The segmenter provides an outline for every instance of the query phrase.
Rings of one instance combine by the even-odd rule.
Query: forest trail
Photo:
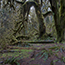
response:
[[[65,50],[65,44],[33,44],[33,46],[36,49],[31,53],[31,56],[29,56],[29,57],[24,59],[24,62],[23,63],[21,63],[22,60],[19,60],[20,63],[20,65],[65,65],[65,58],[64,58],[64,60],[62,59],[62,57],[65,57],[65,51],[64,52],[62,48],[64,48],[64,50]],[[48,56],[47,60],[45,61],[43,59],[46,56],[43,56],[43,54],[41,54],[40,55],[36,57],[37,54],[39,54],[40,52],[44,50],[47,50],[47,51],[50,50],[52,48],[52,51],[56,51],[53,53],[53,55],[50,56]],[[59,48],[59,50],[57,49],[54,50],[54,48]],[[60,46],[61,46],[61,47]],[[56,54],[57,54],[57,55]],[[41,56],[42,56],[42,57]],[[41,58],[40,57],[41,57]],[[39,58],[40,58],[40,59]]]
[[[22,54],[23,58],[24,59],[20,59],[16,61],[19,63],[21,64],[19,65],[65,65],[65,44],[59,44],[52,43],[48,44],[31,44],[31,47],[21,47],[9,46],[10,49],[16,51],[18,51],[20,52],[17,52],[14,54],[14,52],[11,54],[16,55],[15,54],[17,55],[14,57],[20,57]],[[4,55],[7,53],[8,54],[11,52],[7,52],[9,53],[6,52],[5,54],[3,52],[3,56]],[[12,64],[15,65],[17,64]],[[15,49],[16,50],[14,50],[14,49]],[[23,50],[23,51],[22,52],[22,50]],[[41,54],[41,52],[42,52],[42,53]],[[53,53],[53,54],[52,55],[52,53]],[[18,54],[19,54],[19,55],[18,56]]]

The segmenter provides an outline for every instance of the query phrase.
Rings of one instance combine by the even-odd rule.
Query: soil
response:
[[[40,53],[43,48],[43,45],[45,49],[48,50],[48,48],[52,47],[56,45],[59,46],[63,46],[65,49],[65,44],[33,44],[33,47],[38,49],[35,49],[32,53],[28,53],[32,55],[27,58],[24,58],[22,63],[22,60],[17,61],[21,64],[19,65],[65,65],[65,61],[64,63],[61,58],[62,56],[65,57],[65,50],[63,51],[61,51],[57,52],[58,56],[58,57],[54,55],[56,54],[49,56],[51,57],[47,57],[49,58],[45,61],[43,60],[43,56],[40,60],[39,57],[42,55],[39,55],[36,59],[35,56],[36,54]],[[59,60],[55,62],[54,61],[54,60]],[[53,49],[53,51],[54,51],[54,50]]]
[[[19,60],[17,61],[21,64],[19,65],[65,65],[65,44],[61,44],[63,43],[59,44],[53,43],[55,44],[32,44],[31,43],[32,47],[27,47],[29,48],[25,47],[19,49],[33,49],[33,51],[32,52],[28,52],[29,55],[30,53],[30,56]],[[56,48],[56,50],[52,48],[52,50],[54,53],[52,54],[49,55],[46,61],[42,58],[44,58],[44,56],[40,59],[38,58],[40,58],[42,54],[40,54],[40,55],[36,57],[37,53],[38,54],[45,49],[45,50],[49,51],[51,47],[55,47],[55,46],[59,47],[59,51],[57,51],[57,50]],[[15,64],[14,64],[12,65],[17,65]],[[55,51],[56,51],[58,52],[54,52]],[[44,53],[44,52],[43,51],[43,53]],[[64,58],[64,59],[63,60],[63,58]]]

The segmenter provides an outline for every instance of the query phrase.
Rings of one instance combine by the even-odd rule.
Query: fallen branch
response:
[[[20,51],[9,50],[2,50],[4,51],[0,51],[0,53],[7,53],[12,52],[10,53],[17,52],[22,52]]]

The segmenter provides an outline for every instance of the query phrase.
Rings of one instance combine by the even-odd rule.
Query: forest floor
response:
[[[18,61],[19,65],[65,65],[65,44],[60,43],[62,44],[55,43],[45,44],[41,44],[37,43],[39,44],[31,44],[31,46],[29,47],[23,47],[9,46],[8,49],[10,50],[4,51],[1,53],[0,54],[1,58],[0,56],[0,62],[1,64],[0,65],[10,65],[10,64],[7,63],[11,63],[11,65],[16,65],[17,65],[16,61],[17,63]],[[4,64],[2,61],[4,60],[6,64]],[[15,59],[13,61],[13,57],[12,57],[13,55]],[[8,59],[10,60],[7,60]],[[13,62],[14,61],[16,62]]]

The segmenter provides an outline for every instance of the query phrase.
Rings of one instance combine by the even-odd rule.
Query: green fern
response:
[[[36,57],[35,58],[39,56],[40,54],[41,56],[39,58],[40,60],[42,57],[45,62],[51,54],[52,56],[53,54],[52,50],[43,50],[34,56]]]
[[[63,59],[63,62],[65,62],[65,57],[61,58]]]
[[[17,57],[19,58],[12,57],[11,58],[7,58],[4,63],[7,64],[7,63],[11,64],[16,63],[18,65],[20,65],[17,61],[21,59],[23,59],[23,57]]]
[[[53,62],[55,62],[59,61],[58,58],[57,60],[53,60]]]
[[[48,53],[46,52],[44,53],[45,55],[43,59],[45,62],[48,58]]]
[[[53,47],[48,48],[53,50],[56,49],[60,49],[60,46],[55,46]]]
[[[39,53],[35,55],[35,58],[42,54],[44,52],[39,52]]]
[[[40,59],[46,54],[43,53],[41,57],[38,59]]]

